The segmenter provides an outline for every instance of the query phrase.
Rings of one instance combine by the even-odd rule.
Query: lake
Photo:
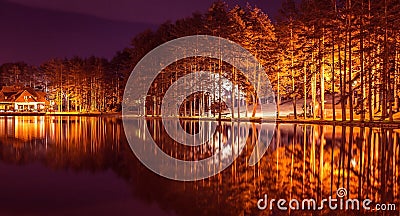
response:
[[[202,146],[187,148],[181,147],[168,136],[159,119],[138,120],[133,118],[133,130],[139,139],[154,139],[166,153],[182,160],[199,160],[210,156],[217,150],[236,153],[243,149],[238,158],[224,171],[210,178],[193,182],[182,182],[170,180],[154,173],[144,166],[133,153],[125,136],[122,119],[117,117],[45,116],[9,116],[0,118],[0,215],[266,215],[305,214],[297,211],[258,210],[257,201],[265,196],[276,199],[314,199],[319,201],[330,196],[336,196],[337,188],[346,188],[348,198],[369,199],[374,203],[397,203],[397,211],[386,212],[386,215],[399,215],[400,191],[400,129],[301,124],[277,124],[269,135],[273,137],[266,153],[255,166],[249,166],[248,158],[259,140],[257,133],[262,125],[254,123],[216,122],[217,128],[210,141]],[[180,125],[188,132],[194,134],[198,131],[199,121],[180,121]],[[143,137],[140,132],[147,129],[151,132],[152,137]],[[317,213],[323,215],[331,214],[327,208]],[[243,124],[249,125],[247,133],[241,129]],[[335,211],[334,215],[347,214],[342,211]],[[369,212],[362,211],[353,213],[359,215]]]

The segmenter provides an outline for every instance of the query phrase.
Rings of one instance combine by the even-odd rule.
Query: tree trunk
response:
[[[304,108],[303,109],[304,119],[307,119],[307,87],[306,83],[307,85],[307,81],[306,72],[307,74],[306,67],[306,62],[304,62],[304,79],[303,83],[305,84],[303,84],[304,90],[304,106],[303,104]]]
[[[276,100],[277,104],[277,118],[279,118],[280,112],[280,102],[281,104],[280,97],[280,72],[279,63],[278,65],[277,80],[277,102]]]
[[[325,68],[325,62],[324,45],[325,41],[324,36],[324,28],[323,30],[322,43],[320,49],[320,53],[322,53],[322,58],[320,68],[320,74],[321,78],[320,82],[321,100],[321,119],[324,119],[325,105]]]
[[[349,63],[348,61],[349,69],[349,80],[348,84],[349,92],[348,91],[349,97],[349,107],[350,121],[353,121],[354,118],[353,113],[354,112],[353,107],[353,96],[352,83],[353,85],[352,76],[352,47],[352,28],[351,30],[352,22],[351,16],[349,13],[348,18],[348,25],[349,43]],[[348,0],[348,9],[351,9],[351,0]]]
[[[294,115],[294,118],[297,119],[296,99],[295,90],[295,77],[293,68],[294,66],[294,52],[293,35],[293,30],[291,26],[291,30],[290,35],[291,37],[290,41],[291,45],[291,67],[292,85],[292,99]]]
[[[342,107],[342,111],[343,117],[342,115],[342,120],[345,121],[347,120],[347,102],[348,98],[347,94],[347,69],[348,65],[347,58],[347,52],[348,46],[347,42],[348,34],[348,30],[347,28],[345,32],[344,47],[344,63],[343,82],[343,96],[342,101],[344,104]],[[347,25],[347,21],[346,19],[346,23]]]
[[[362,11],[360,19],[361,19],[360,23],[360,64],[361,68],[360,75],[361,95],[362,95],[360,107],[361,113],[360,120],[363,121],[364,121],[365,117],[364,106],[365,90],[364,85],[364,75],[365,77],[364,68],[364,22],[364,1],[362,1],[361,6],[362,7],[361,9]]]
[[[342,67],[341,50],[341,45],[339,42],[338,47],[338,53],[339,71],[339,77],[340,81],[339,85],[340,91],[340,97],[342,117],[342,121],[345,121],[346,119],[346,114],[345,97],[345,92],[344,77],[342,71]]]
[[[331,91],[332,108],[332,120],[335,121],[336,121],[336,117],[335,100],[335,37],[333,28],[331,34],[332,38],[332,51],[331,55],[332,59],[332,66],[331,64],[332,70],[331,80],[332,84]]]

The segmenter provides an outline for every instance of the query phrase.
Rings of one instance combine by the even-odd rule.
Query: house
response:
[[[7,86],[6,86],[2,88],[0,92],[0,111],[5,111],[12,110],[14,109],[14,105],[12,101],[12,96],[16,94],[18,92],[15,88]]]
[[[14,111],[18,112],[31,111],[45,111],[50,102],[46,98],[46,93],[38,91],[30,87],[5,86],[0,90],[0,111]]]

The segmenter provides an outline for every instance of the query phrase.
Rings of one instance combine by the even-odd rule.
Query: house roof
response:
[[[37,91],[30,87],[21,88],[10,86],[4,86],[0,92],[0,102],[11,102],[9,103],[18,102],[43,102],[47,104],[49,103],[46,99],[46,93]]]

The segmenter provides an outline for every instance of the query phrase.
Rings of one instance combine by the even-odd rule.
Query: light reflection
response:
[[[94,161],[96,160],[95,156],[102,154],[108,150],[107,154],[114,154],[118,152],[121,141],[121,129],[117,119],[109,118],[72,117],[68,116],[62,117],[30,116],[17,116],[13,117],[0,117],[0,144],[2,157],[12,161],[14,156],[15,161],[23,160],[34,161],[54,161],[47,165],[55,165],[66,166],[64,162],[76,160],[75,166],[77,167],[85,163],[85,159],[90,158]]]
[[[2,161],[15,164],[41,162],[55,169],[73,169],[79,171],[89,170],[95,172],[111,169],[131,185],[133,195],[157,203],[165,209],[192,215],[254,215],[260,213],[256,206],[256,201],[265,194],[272,198],[290,198],[294,199],[313,198],[320,200],[336,193],[336,188],[343,187],[349,191],[349,198],[368,198],[376,202],[388,202],[400,204],[400,156],[399,129],[337,126],[278,124],[275,129],[275,133],[266,133],[261,136],[273,136],[272,143],[258,165],[252,167],[248,166],[248,158],[259,140],[257,131],[261,124],[255,124],[247,131],[239,125],[252,123],[221,122],[209,144],[191,148],[184,148],[169,139],[159,120],[136,121],[133,134],[142,139],[149,139],[144,131],[149,129],[151,135],[163,150],[174,157],[189,160],[197,160],[219,152],[223,158],[237,154],[242,147],[244,152],[223,172],[214,177],[200,181],[183,183],[166,180],[148,170],[133,156],[124,136],[121,119],[115,118],[69,117],[0,117],[0,157]],[[198,126],[198,121],[182,121],[183,128],[190,133],[196,133]],[[323,210],[320,215],[332,214]],[[192,200],[196,200],[196,206],[193,206]],[[273,214],[267,210],[265,214]]]

